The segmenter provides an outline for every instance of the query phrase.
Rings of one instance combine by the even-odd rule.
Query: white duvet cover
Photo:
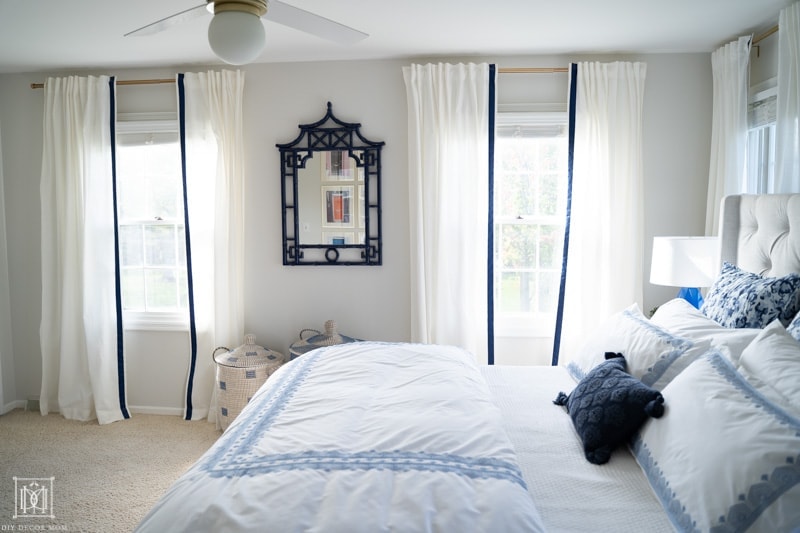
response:
[[[503,425],[501,415],[472,356],[459,348],[410,344],[354,343],[315,350],[289,363],[272,376],[213,447],[170,488],[138,526],[140,532],[190,531],[329,532],[523,532],[544,530]]]

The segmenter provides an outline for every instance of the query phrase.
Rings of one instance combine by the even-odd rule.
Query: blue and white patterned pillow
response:
[[[793,273],[780,278],[767,278],[740,269],[734,265],[725,262],[719,276],[709,290],[701,309],[704,314],[725,327],[738,328],[763,328],[778,317],[786,327],[800,308],[800,274]]]

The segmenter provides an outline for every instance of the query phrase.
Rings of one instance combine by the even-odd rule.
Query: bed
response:
[[[566,365],[554,367],[477,366],[472,356],[457,347],[399,343],[361,342],[317,349],[281,367],[257,393],[211,449],[164,494],[138,526],[140,532],[187,531],[461,532],[692,531],[800,531],[800,322],[800,195],[739,195],[723,199],[721,247],[722,267],[700,311],[679,298],[662,304],[652,317],[645,317],[635,303],[603,321]],[[589,462],[587,418],[575,416],[583,405],[599,401],[606,413],[626,408],[627,437],[600,465]],[[624,355],[624,377],[600,373],[621,365],[615,353]],[[643,403],[664,407],[641,413]],[[561,392],[567,405],[554,405]]]

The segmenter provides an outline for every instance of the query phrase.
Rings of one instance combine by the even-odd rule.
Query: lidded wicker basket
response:
[[[255,335],[249,334],[245,335],[244,344],[232,351],[224,347],[219,347],[214,350],[212,357],[216,365],[217,400],[218,416],[221,428],[225,430],[241,411],[258,389],[263,385],[267,378],[285,362],[284,354],[257,345]]]
[[[356,342],[359,340],[351,337],[339,334],[337,330],[337,324],[334,320],[329,320],[324,323],[324,331],[322,332],[312,329],[304,329],[300,331],[299,340],[294,343],[290,346],[290,358],[294,359],[314,349],[322,347],[352,342]],[[303,337],[312,333],[316,335]]]

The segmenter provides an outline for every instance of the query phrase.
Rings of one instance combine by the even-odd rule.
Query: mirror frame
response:
[[[332,106],[328,101],[326,114],[313,124],[299,124],[300,134],[292,142],[276,145],[280,152],[281,170],[282,233],[283,241],[283,265],[382,265],[381,184],[381,149],[385,142],[367,140],[359,131],[361,124],[341,121],[333,115]],[[299,172],[315,154],[328,151],[346,151],[364,175],[364,241],[358,244],[300,244],[300,233],[298,184]]]

